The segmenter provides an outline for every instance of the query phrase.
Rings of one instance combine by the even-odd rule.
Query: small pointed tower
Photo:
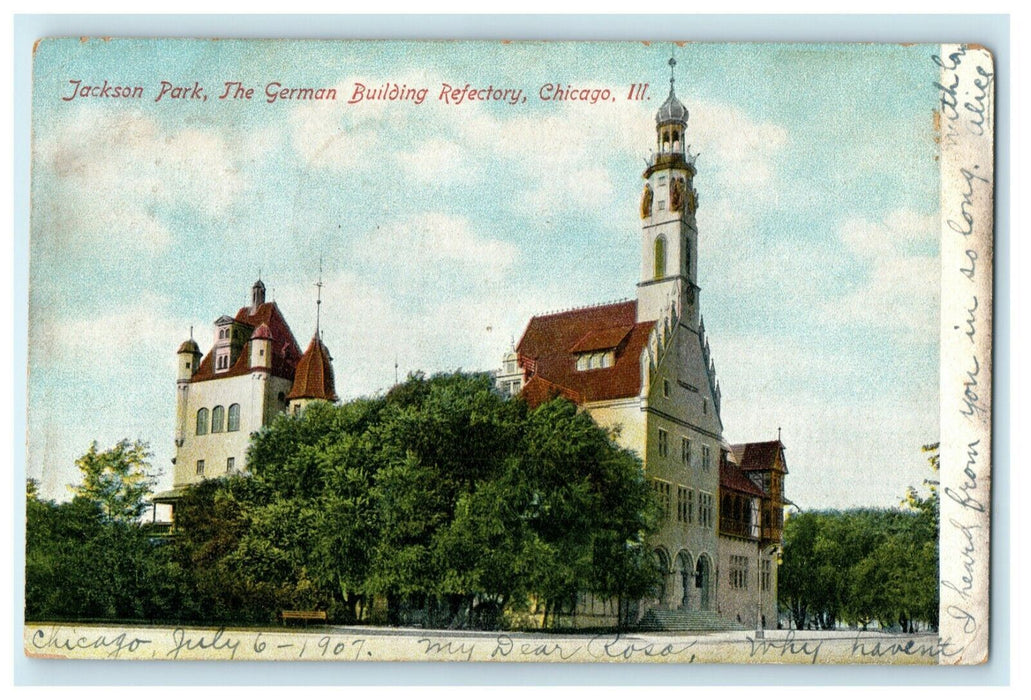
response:
[[[321,294],[321,259],[319,281],[315,284],[318,289],[316,330],[307,348],[297,364],[293,386],[287,397],[289,414],[298,415],[303,408],[311,402],[319,400],[333,402],[337,401],[331,355],[322,340],[320,326]]]
[[[274,339],[271,331],[267,323],[261,323],[251,336],[250,341],[250,368],[254,371],[267,371],[271,368],[272,362],[272,342]]]
[[[656,114],[656,149],[643,176],[645,181],[640,210],[642,225],[641,273],[638,288],[637,321],[641,322],[663,319],[671,305],[677,305],[677,315],[682,322],[694,330],[698,328],[698,288],[696,282],[697,232],[695,218],[697,195],[694,189],[695,157],[685,143],[689,112],[674,93],[676,59],[671,57],[669,63],[671,71],[669,95]]]
[[[261,279],[259,273],[259,278],[252,287],[252,294],[250,310],[251,316],[257,313],[260,306],[265,303],[266,289]]]
[[[192,326],[191,329],[191,337],[180,345],[177,354],[177,410],[175,443],[177,448],[182,446],[185,439],[188,419],[187,414],[187,404],[189,389],[189,382],[200,366],[202,355],[198,345],[192,336]]]

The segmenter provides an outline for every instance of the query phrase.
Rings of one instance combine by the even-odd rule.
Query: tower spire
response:
[[[315,286],[318,288],[317,297],[317,307],[316,330],[316,335],[319,336],[320,330],[320,319],[321,297],[321,289],[323,285],[322,280],[322,257],[320,254],[319,271],[318,281]]]
[[[670,66],[670,91],[672,95],[674,89],[675,75],[675,67],[677,63],[673,54],[673,49],[671,46],[671,56],[667,64]]]

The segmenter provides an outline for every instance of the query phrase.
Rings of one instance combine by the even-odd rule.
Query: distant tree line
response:
[[[912,487],[908,492],[902,508],[813,511],[793,514],[785,521],[783,563],[779,570],[778,587],[779,604],[789,615],[796,629],[831,629],[842,623],[866,628],[875,621],[879,627],[914,632],[919,624],[937,630],[939,567],[938,563],[939,503],[936,481],[928,480],[929,494],[923,495]],[[935,471],[938,465],[938,447],[935,443],[924,448]]]
[[[535,612],[547,626],[573,611],[582,592],[625,601],[641,599],[656,584],[658,573],[644,542],[656,525],[659,510],[637,457],[621,447],[584,412],[560,398],[531,411],[524,402],[498,396],[488,375],[462,373],[430,377],[414,375],[384,396],[339,405],[311,404],[298,416],[281,416],[254,436],[248,455],[249,475],[210,480],[189,489],[176,508],[176,536],[156,538],[139,519],[152,482],[145,445],[124,442],[105,453],[93,448],[79,463],[84,479],[70,503],[41,500],[30,481],[26,562],[26,619],[105,619],[272,624],[283,609],[326,610],[333,622],[350,623],[380,615],[393,624],[494,628],[517,621],[519,613]]]

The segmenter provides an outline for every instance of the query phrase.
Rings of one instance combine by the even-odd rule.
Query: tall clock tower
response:
[[[695,158],[686,144],[688,110],[675,95],[673,70],[677,61],[670,57],[671,78],[669,95],[656,114],[656,148],[643,175],[645,183],[641,201],[642,237],[641,272],[638,287],[637,322],[665,319],[671,305],[676,305],[680,321],[694,330],[698,330],[699,312],[699,289],[696,283],[697,232],[695,216],[698,196],[692,184],[695,173]]]

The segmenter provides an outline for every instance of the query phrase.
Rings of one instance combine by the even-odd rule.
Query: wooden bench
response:
[[[284,626],[288,620],[303,620],[306,626],[309,621],[320,621],[325,623],[327,619],[327,613],[324,611],[301,611],[292,610],[281,612],[281,618]]]

